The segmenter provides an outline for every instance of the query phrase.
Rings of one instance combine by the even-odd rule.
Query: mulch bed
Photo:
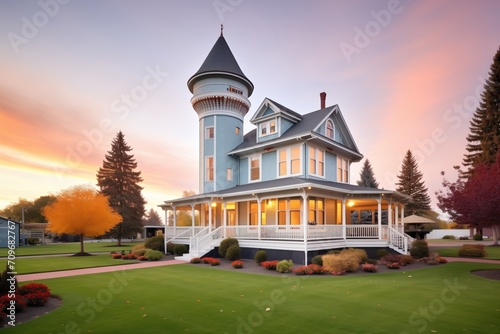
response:
[[[21,312],[16,312],[15,324],[16,326],[49,313],[60,307],[63,303],[61,299],[53,297],[50,297],[46,304],[43,306],[38,307],[34,306],[27,307],[26,309]],[[0,327],[12,327],[7,324],[10,319],[7,318],[4,322],[0,324]]]
[[[500,280],[500,270],[496,269],[492,269],[488,270],[480,270],[472,271],[471,273],[478,276],[489,279],[496,280]]]

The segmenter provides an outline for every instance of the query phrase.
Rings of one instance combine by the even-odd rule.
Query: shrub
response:
[[[137,260],[142,261],[147,261],[148,259],[144,256],[139,256],[138,255]]]
[[[399,262],[392,262],[394,263],[389,263],[387,264],[387,268],[392,269],[399,269],[400,267],[400,266]]]
[[[426,241],[424,240],[415,240],[412,244],[411,248],[410,249],[410,253],[413,257],[418,259],[421,258],[429,256],[429,249]]]
[[[112,254],[112,258],[115,259],[122,259],[122,255],[120,254]]]
[[[15,298],[9,298],[8,294],[5,295],[1,297],[0,298],[0,305],[1,309],[0,310],[6,313],[8,312],[7,308],[11,305],[10,301],[13,300],[15,301],[15,308],[16,312],[20,312],[24,310],[26,308],[27,304],[26,305],[26,300],[23,296],[19,294],[15,294]]]
[[[215,258],[209,257],[205,257],[201,259],[201,262],[205,264],[210,264],[211,266],[215,266],[220,265],[220,260],[219,260]]]
[[[411,264],[415,261],[413,257],[410,255],[400,255],[399,258],[399,263],[403,266],[405,266]]]
[[[280,272],[281,273],[286,273],[290,272],[293,265],[293,264],[292,260],[282,260],[280,261],[279,261],[276,267],[276,271]]]
[[[473,240],[477,241],[481,241],[483,240],[483,236],[480,234],[478,233],[473,236]]]
[[[261,265],[262,262],[267,261],[267,252],[264,250],[261,250],[257,251],[254,257],[255,262],[259,265]]]
[[[50,290],[47,285],[39,283],[29,283],[18,288],[17,292],[21,295],[25,295],[30,293],[45,292],[49,293],[50,295]]]
[[[461,257],[484,257],[486,256],[486,252],[483,245],[475,244],[477,245],[471,244],[473,245],[463,245],[459,248],[458,252],[458,256]]]
[[[428,265],[437,265],[439,263],[437,259],[435,258],[430,258],[427,262]]]
[[[446,235],[441,238],[443,239],[456,240],[456,237],[453,235]]]
[[[335,275],[342,274],[346,272],[353,272],[357,271],[359,267],[358,256],[355,254],[328,254],[323,257],[323,266],[325,270]]]
[[[157,250],[149,249],[145,254],[144,256],[150,261],[156,261],[162,258],[163,254],[162,252]]]
[[[237,245],[239,246],[238,240],[233,238],[230,238],[230,237],[221,241],[218,251],[220,256],[224,258],[226,258],[226,254],[229,247],[233,245]]]
[[[322,255],[317,255],[313,257],[311,261],[312,263],[313,264],[321,266],[323,266],[323,264]]]
[[[198,264],[201,263],[201,258],[197,257],[193,258],[190,260],[190,263],[194,264]]]
[[[436,258],[436,259],[438,262],[443,264],[449,262],[444,258],[439,256],[437,257]]]
[[[175,244],[170,242],[168,242],[167,245],[167,254],[169,254],[173,255],[174,253]]]
[[[401,255],[399,254],[394,254],[390,253],[381,258],[380,261],[383,264],[387,264],[385,265],[396,262],[400,263]]]
[[[265,261],[261,262],[261,266],[268,270],[276,270],[277,265],[279,261],[278,260],[274,260],[272,261]]]
[[[329,255],[335,254],[339,254],[341,251],[337,249],[333,249],[335,250],[330,250],[326,253]]]
[[[363,249],[347,248],[349,249],[343,249],[340,253],[340,255],[344,255],[345,254],[349,256],[350,255],[355,256],[358,260],[358,264],[361,263],[365,262],[369,259],[368,258],[366,251]]]
[[[50,292],[46,291],[47,292],[36,292],[25,294],[24,297],[26,301],[26,305],[29,306],[43,306],[49,300],[50,296]]]
[[[369,259],[364,263],[376,265],[378,262],[377,260],[373,259]]]
[[[469,240],[469,237],[465,236],[461,236],[460,235],[459,240]]]
[[[362,267],[363,271],[368,272],[377,272],[377,266],[373,264],[365,263],[366,264],[362,264]]]
[[[144,255],[146,251],[146,248],[144,243],[141,243],[136,245],[132,248],[131,253],[132,253],[138,256]]]
[[[164,235],[158,235],[147,239],[146,240],[144,244],[145,248],[147,248],[158,251],[163,252],[165,251],[165,240]]]
[[[315,264],[310,264],[306,266],[301,266],[293,270],[293,272],[297,275],[320,275],[325,273],[325,271],[323,267],[319,265]]]
[[[235,260],[234,262],[233,260],[231,264],[233,268],[238,269],[243,268],[243,262],[239,260]]]
[[[180,256],[184,254],[184,253],[188,253],[188,246],[183,244],[176,244],[174,247],[174,254]]]
[[[232,261],[239,260],[241,257],[241,251],[239,245],[234,244],[234,245],[229,246],[226,252],[226,258],[227,260]]]
[[[377,252],[377,258],[380,259],[389,254],[389,251],[386,249],[378,249]]]
[[[128,259],[131,260],[137,259],[137,256],[134,254],[128,254]]]
[[[30,237],[28,238],[27,239],[27,243],[30,245],[36,245],[40,243],[39,238]]]

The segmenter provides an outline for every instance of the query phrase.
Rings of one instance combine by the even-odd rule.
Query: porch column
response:
[[[404,208],[405,210],[404,205],[401,209],[401,225],[403,228],[403,232],[404,230]]]
[[[392,226],[392,204],[390,201],[388,204],[388,227],[391,228]]]
[[[196,233],[195,232],[194,226],[195,228],[195,215],[194,204],[191,204],[192,218],[192,235],[193,237]]]
[[[261,232],[262,220],[261,199],[257,197],[258,209],[258,238],[260,241],[261,237]]]
[[[177,215],[176,206],[173,206],[173,235],[176,236],[176,229],[177,219]]]
[[[209,216],[209,223],[208,221],[209,227],[209,233],[213,232],[212,231],[212,204],[211,200],[208,204]]]
[[[346,239],[346,201],[347,203],[345,196],[342,200],[342,231],[344,242]]]
[[[224,202],[222,203],[223,207],[223,234],[224,240],[227,236],[226,234],[227,218],[227,213],[226,202]]]
[[[396,229],[398,228],[399,214],[399,204],[398,204],[396,205],[395,206],[395,225]]]
[[[382,240],[382,220],[381,199],[377,199],[378,207],[378,236],[379,240]]]
[[[308,224],[307,226],[308,218],[308,211],[307,194],[305,194],[305,190],[304,189],[304,193],[302,196],[303,203],[302,224],[304,228],[304,234],[303,232],[304,238],[304,254],[305,258],[304,261],[304,265],[307,265],[308,255],[308,244],[307,246],[308,238]]]

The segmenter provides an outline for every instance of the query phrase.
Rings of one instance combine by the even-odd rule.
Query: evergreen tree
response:
[[[474,113],[470,123],[470,132],[466,139],[468,143],[466,147],[467,152],[464,157],[463,164],[467,170],[463,175],[468,178],[472,173],[476,164],[480,163],[491,164],[495,162],[495,158],[500,146],[500,48],[499,48],[490,67],[489,77],[486,81],[479,106]]]
[[[367,187],[374,188],[378,189],[379,185],[380,184],[376,181],[372,167],[368,159],[366,159],[363,165],[362,169],[360,173],[360,180],[356,182],[358,186],[362,186]]]
[[[125,142],[123,133],[120,131],[111,144],[111,150],[105,155],[105,159],[102,166],[97,173],[97,183],[102,193],[108,196],[110,205],[122,218],[122,222],[117,225],[109,232],[109,236],[113,237],[117,239],[117,244],[121,245],[121,238],[131,237],[135,234],[142,231],[141,219],[145,212],[145,201],[141,192],[143,188],[138,184],[143,181],[140,171],[136,171],[137,165],[133,155],[128,153],[132,148]]]
[[[422,181],[423,175],[418,169],[418,165],[411,151],[408,150],[403,160],[401,169],[398,177],[397,188],[396,190],[411,197],[410,201],[405,208],[405,216],[415,214],[420,215],[426,212],[424,211],[430,210],[430,198],[428,194],[428,190],[423,180]]]
[[[155,210],[151,208],[149,212],[146,214],[142,220],[142,224],[144,225],[155,226],[159,226],[163,225],[162,220],[160,216]]]

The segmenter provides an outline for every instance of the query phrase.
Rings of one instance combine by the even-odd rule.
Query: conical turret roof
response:
[[[221,32],[221,34],[203,63],[199,69],[188,81],[188,86],[190,91],[193,92],[193,87],[196,82],[204,78],[212,76],[226,76],[241,81],[248,88],[248,97],[252,94],[254,87],[252,82],[244,75]]]

